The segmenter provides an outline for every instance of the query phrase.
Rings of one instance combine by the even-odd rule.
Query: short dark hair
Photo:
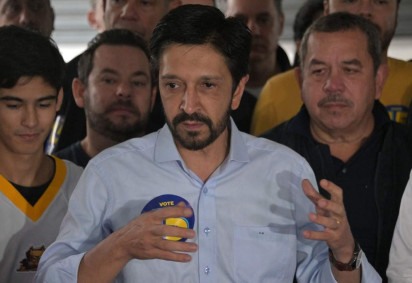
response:
[[[65,63],[54,41],[38,32],[29,30],[24,28],[11,25],[0,27],[0,88],[12,88],[17,84],[19,79],[23,77],[28,77],[30,78],[38,76],[58,91],[60,90],[64,77]]]
[[[154,30],[150,43],[151,56],[153,69],[157,78],[159,70],[159,59],[166,48],[172,44],[195,45],[200,45],[209,44],[224,57],[233,80],[233,89],[237,86],[241,78],[248,74],[248,64],[251,45],[251,34],[248,28],[241,20],[231,17],[225,18],[224,14],[217,8],[209,6],[199,5],[184,5],[174,9],[165,15]]]
[[[307,0],[299,9],[295,16],[294,23],[293,22],[294,42],[302,39],[305,32],[314,21],[316,20],[319,13],[323,14],[324,8],[323,0]]]
[[[370,21],[360,16],[344,12],[338,12],[323,16],[316,20],[312,26],[308,28],[303,37],[300,49],[301,67],[303,67],[307,53],[308,45],[308,40],[311,35],[318,32],[331,33],[343,31],[358,30],[362,32],[365,35],[368,47],[368,51],[373,61],[374,71],[376,73],[381,63],[381,45],[379,28]]]
[[[150,61],[150,57],[148,48],[146,42],[140,36],[133,32],[129,30],[121,29],[111,29],[98,34],[88,43],[88,47],[82,54],[79,60],[78,65],[78,77],[83,84],[88,85],[88,78],[93,68],[93,61],[95,53],[98,48],[103,45],[111,45],[117,46],[122,45],[134,47],[142,50],[149,62]]]

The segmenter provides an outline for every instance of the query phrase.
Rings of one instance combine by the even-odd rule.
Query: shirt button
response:
[[[204,272],[207,276],[210,272],[210,269],[208,266],[204,268]]]
[[[207,236],[211,231],[211,229],[207,227],[205,229],[204,227],[204,232]]]
[[[342,173],[346,174],[347,172],[347,168],[343,168],[342,171]]]
[[[203,193],[206,194],[208,193],[208,188],[206,186],[203,190]]]

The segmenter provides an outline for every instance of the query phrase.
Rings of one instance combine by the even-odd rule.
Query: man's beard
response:
[[[382,34],[381,36],[382,52],[387,52],[387,51],[395,33],[395,30],[390,30],[392,31],[387,31]]]
[[[180,145],[189,150],[193,150],[194,151],[203,149],[213,143],[224,131],[228,126],[230,122],[230,107],[225,113],[221,119],[214,125],[211,119],[208,117],[198,113],[194,113],[190,115],[184,112],[179,114],[174,118],[172,122],[167,118],[167,124],[173,136]],[[183,132],[179,132],[178,125],[185,121],[195,121],[204,123],[208,127],[209,131],[209,135],[205,138],[201,139],[197,139],[200,133],[196,131]]]
[[[87,118],[90,128],[102,135],[116,142],[122,142],[135,137],[144,135],[147,127],[148,121],[148,115],[142,116],[139,110],[134,108],[132,109],[130,106],[130,102],[118,102],[102,113],[97,113],[93,111],[88,107],[86,101],[86,114]],[[106,116],[110,112],[113,107],[119,106],[120,105],[130,108],[134,114],[138,117],[137,121],[133,123],[128,122],[126,118],[122,119],[122,121],[118,123],[114,123]]]

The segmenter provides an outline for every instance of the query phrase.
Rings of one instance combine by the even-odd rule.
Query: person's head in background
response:
[[[54,11],[50,3],[50,0],[0,0],[0,26],[11,25],[20,26],[32,30],[36,30],[45,36],[49,37],[54,29]]]
[[[105,27],[104,24],[104,15],[103,4],[103,0],[90,0],[90,9],[87,14],[87,18],[88,20],[89,26],[95,29],[99,32],[103,32]]]
[[[296,51],[293,66],[295,67],[299,66],[299,54],[300,44],[304,34],[308,27],[317,19],[324,14],[324,9],[323,0],[306,0],[300,8],[296,14],[293,25],[293,33],[296,49]]]
[[[43,155],[44,142],[49,134],[62,100],[62,94],[61,90],[64,75],[65,63],[55,43],[50,38],[24,28],[15,26],[0,27],[0,136],[0,152],[7,152],[15,154]]]
[[[212,6],[215,7],[216,5],[216,1],[214,0],[182,0],[182,5],[192,4],[196,4]]]
[[[100,146],[105,148],[133,137],[141,136],[145,133],[148,123],[149,115],[154,103],[155,91],[150,68],[150,55],[145,41],[139,36],[129,30],[119,29],[113,29],[98,34],[90,42],[87,49],[82,55],[78,64],[78,78],[73,79],[73,94],[77,105],[85,109],[87,124],[87,135],[83,145],[90,156],[97,155]]]
[[[149,0],[145,1],[137,0],[124,0],[120,1],[108,0],[103,0],[105,29],[105,30],[118,28],[132,30],[142,37],[148,42],[156,25],[165,14],[177,6],[181,5],[181,0]]]
[[[248,27],[251,31],[252,35],[252,46],[249,63],[250,65],[250,79],[248,83],[248,88],[258,88],[262,87],[268,78],[280,72],[280,68],[277,56],[278,42],[284,26],[284,17],[281,0],[261,0],[257,1],[243,0],[228,0],[227,5],[226,16],[232,16],[241,19]]]
[[[301,86],[302,99],[309,113],[311,120],[311,130],[314,136],[320,141],[327,143],[334,137],[346,136],[345,140],[356,139],[372,132],[374,123],[373,109],[375,100],[379,99],[387,73],[387,66],[382,63],[382,52],[379,31],[377,26],[362,17],[344,12],[338,12],[320,18],[311,25],[304,35],[300,49],[300,68],[296,69]]]
[[[373,1],[367,0],[349,1],[337,0],[324,0],[325,15],[336,12],[346,12],[359,15],[371,21],[379,27],[381,36],[382,50],[382,56],[386,58],[390,43],[395,33],[397,25],[399,4],[400,5],[400,0]]]

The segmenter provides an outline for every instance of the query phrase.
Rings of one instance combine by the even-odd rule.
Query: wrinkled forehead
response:
[[[350,29],[350,30],[330,32],[314,32],[309,35],[307,42],[307,51],[303,58],[305,65],[310,61],[317,58],[338,58],[342,59],[349,58],[367,57],[372,59],[368,51],[368,40],[366,35],[359,29]]]

